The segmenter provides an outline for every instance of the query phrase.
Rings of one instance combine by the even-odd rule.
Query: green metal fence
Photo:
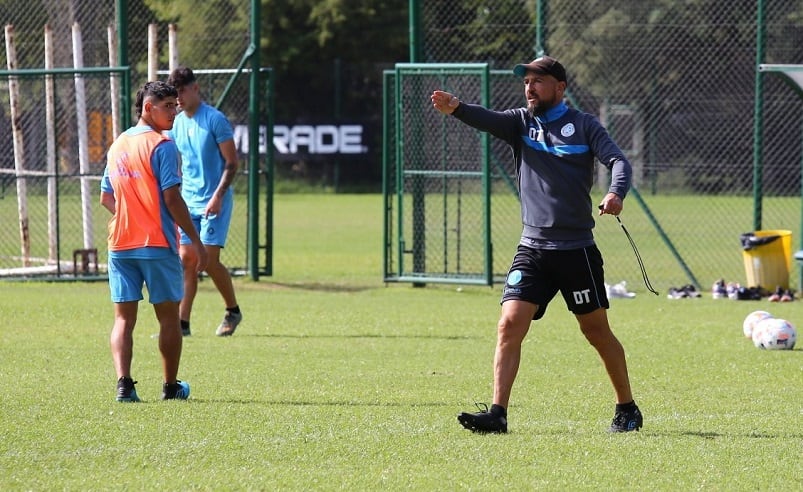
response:
[[[386,261],[396,261],[395,270],[386,268],[386,280],[473,283],[492,283],[493,269],[490,261],[491,235],[489,161],[489,139],[487,135],[468,129],[452,119],[445,119],[426,104],[427,88],[433,87],[461,89],[470,92],[480,101],[488,102],[490,73],[487,64],[462,65],[414,64],[398,64],[394,74],[394,98],[404,110],[395,112],[393,121],[385,121],[385,127],[394,128],[394,145],[386,149],[386,155],[393,153],[394,171],[386,177],[393,182],[395,217],[394,243],[386,253]],[[399,252],[391,260],[390,251]]]
[[[411,2],[411,20],[419,45],[411,47],[411,59],[427,63],[486,63],[501,76],[492,75],[489,107],[499,110],[524,105],[520,84],[510,74],[511,67],[545,52],[560,59],[568,69],[572,105],[598,116],[633,162],[635,192],[627,201],[622,217],[641,249],[654,285],[663,288],[694,282],[707,291],[716,279],[746,283],[739,235],[757,229],[791,229],[796,247],[801,243],[801,141],[799,134],[802,101],[779,77],[764,77],[760,87],[761,127],[755,139],[758,67],[762,63],[803,64],[803,7],[797,2],[781,0],[620,1],[614,2],[504,0],[492,3],[447,0],[440,2]],[[594,234],[606,258],[606,274],[609,281],[627,280],[630,288],[643,291],[640,272],[615,221],[599,220]],[[513,231],[508,242],[492,241],[494,272],[506,269],[519,233]],[[505,149],[497,152],[492,138],[491,156],[503,166],[511,159]],[[607,173],[600,169],[595,194],[607,187]],[[479,102],[474,92],[456,91],[463,101]],[[518,226],[518,212],[511,212],[503,219]],[[396,264],[386,265],[386,276],[397,276]],[[432,123],[419,133],[439,131]],[[401,103],[391,111],[411,111]],[[421,92],[422,101],[433,87],[428,87]],[[491,210],[492,225],[497,211]],[[408,140],[404,147],[417,146]]]
[[[0,178],[2,185],[0,196],[0,216],[4,225],[0,233],[0,272],[9,277],[40,276],[58,276],[72,271],[77,263],[83,276],[98,276],[97,264],[103,262],[99,254],[105,247],[108,212],[104,216],[99,205],[99,184],[109,143],[113,137],[112,120],[108,110],[112,96],[110,79],[119,81],[127,69],[90,68],[78,70],[60,68],[48,70],[23,69],[1,71],[0,78],[8,81],[5,110],[16,122],[8,127],[10,137],[0,157]]]
[[[176,49],[178,63],[196,70],[205,100],[220,107],[235,127],[241,172],[235,183],[235,209],[229,241],[220,258],[234,273],[247,274],[254,278],[272,273],[272,185],[273,73],[258,66],[259,13],[258,2],[231,2],[239,16],[251,19],[251,28],[232,34],[223,30],[199,34],[179,26],[176,45],[170,48],[169,23],[158,21],[156,13],[139,1],[103,2],[48,0],[38,9],[12,9],[7,12],[6,43],[14,46],[15,62],[7,48],[2,54],[4,72],[0,76],[0,136],[5,144],[0,151],[0,275],[5,278],[47,277],[64,279],[104,276],[107,213],[99,204],[99,179],[105,165],[105,152],[116,135],[134,122],[132,98],[154,67],[164,79]],[[12,85],[18,93],[18,103],[12,116]],[[52,103],[46,103],[47,87],[52,87]],[[51,38],[52,51],[45,52],[46,37]],[[76,65],[79,54],[83,65]]]

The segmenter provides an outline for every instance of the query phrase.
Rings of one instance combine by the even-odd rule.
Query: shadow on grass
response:
[[[329,283],[310,282],[304,283],[270,282],[266,282],[264,285],[270,288],[283,289],[300,290],[320,292],[349,293],[360,292],[376,289],[383,286],[382,284],[374,285],[353,285]]]
[[[291,338],[294,339],[361,339],[365,338],[388,339],[418,339],[441,340],[480,340],[488,337],[478,336],[454,335],[406,335],[384,334],[275,334],[269,333],[267,334],[245,334],[239,337]]]
[[[747,433],[729,433],[698,431],[685,431],[677,432],[655,431],[649,429],[638,432],[632,432],[610,433],[602,429],[599,433],[611,436],[613,438],[630,438],[634,439],[656,437],[669,437],[676,438],[680,436],[698,437],[703,439],[710,440],[742,438],[753,439],[803,439],[803,434],[787,434],[759,433],[755,432]],[[539,429],[539,430],[532,432],[528,429],[513,429],[508,433],[529,434],[533,434],[541,436],[552,436],[585,435],[587,430],[579,429],[573,429],[567,427],[548,430]]]
[[[686,436],[699,437],[704,439],[713,440],[722,438],[726,439],[730,439],[738,437],[742,438],[765,439],[786,439],[790,438],[795,439],[803,439],[803,434],[779,434],[752,432],[744,434],[738,433],[725,433],[717,432],[695,431],[684,431],[682,432],[649,432],[654,435],[675,436]]]
[[[423,407],[454,407],[454,403],[440,402],[383,402],[349,401],[319,401],[297,400],[253,400],[231,399],[202,399],[193,397],[186,403],[217,403],[247,405],[257,404],[264,405],[310,407],[400,407],[408,408]]]

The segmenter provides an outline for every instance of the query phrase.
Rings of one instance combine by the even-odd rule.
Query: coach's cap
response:
[[[529,71],[544,75],[551,75],[559,81],[566,82],[566,71],[562,64],[554,58],[547,56],[543,56],[534,60],[528,64],[519,64],[514,67],[513,72],[517,76],[522,77]]]

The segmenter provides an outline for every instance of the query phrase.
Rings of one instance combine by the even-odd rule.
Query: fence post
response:
[[[10,112],[12,127],[18,208],[19,227],[21,244],[22,266],[27,267],[30,263],[30,245],[27,203],[27,183],[24,175],[25,167],[25,156],[22,129],[20,125],[19,88],[17,77],[9,76],[8,81],[10,105]],[[18,69],[14,36],[14,26],[6,25],[5,30],[7,61],[7,69],[12,70]]]

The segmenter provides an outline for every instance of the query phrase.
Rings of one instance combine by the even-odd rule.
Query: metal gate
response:
[[[494,280],[491,237],[490,170],[489,136],[465,125],[454,118],[445,116],[432,108],[429,97],[433,90],[439,89],[460,94],[462,98],[488,106],[490,90],[490,72],[487,64],[397,64],[395,70],[386,72],[384,111],[385,136],[384,149],[385,245],[385,281],[400,281],[421,284],[430,282],[492,285]]]

